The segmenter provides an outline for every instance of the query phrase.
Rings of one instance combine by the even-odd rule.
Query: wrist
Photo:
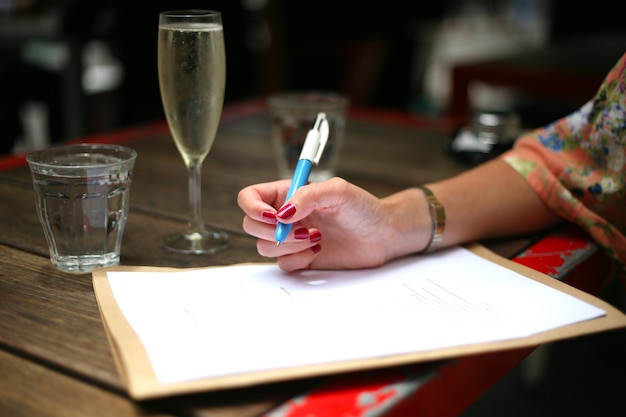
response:
[[[388,231],[383,237],[388,260],[414,253],[424,252],[429,245],[432,233],[432,225],[428,201],[423,191],[418,188],[410,188],[382,199],[386,207],[388,227],[384,229]]]

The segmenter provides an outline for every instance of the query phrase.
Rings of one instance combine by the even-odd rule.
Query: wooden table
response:
[[[35,211],[31,177],[22,155],[0,160],[0,416],[168,416],[172,415],[217,416],[313,416],[346,415],[390,416],[415,415],[451,416],[457,415],[533,349],[527,349],[472,356],[454,360],[301,380],[140,402],[130,400],[117,373],[92,289],[91,275],[75,275],[56,270],[50,262],[44,236]],[[188,214],[186,170],[163,122],[113,133],[89,137],[82,141],[124,143],[138,152],[131,193],[131,208],[124,238],[121,257],[122,264],[185,267],[194,267],[266,260],[257,255],[255,241],[241,230],[242,213],[235,203],[238,191],[247,184],[273,179],[277,176],[268,134],[268,120],[262,103],[252,102],[227,108],[214,146],[203,168],[203,210],[206,223],[229,231],[233,243],[229,249],[211,256],[180,255],[163,249],[162,236],[185,227]],[[352,109],[339,174],[380,196],[411,186],[455,174],[467,168],[447,157],[441,147],[450,130],[448,126],[402,114],[374,112]],[[525,253],[537,269],[555,268],[555,277],[574,276],[593,260],[596,269],[599,254],[585,238],[568,236],[559,261],[539,262],[532,245]],[[512,258],[534,241],[528,237],[511,241],[490,243],[494,250]],[[565,272],[562,259],[571,259]],[[587,290],[597,290],[583,283],[578,285]]]

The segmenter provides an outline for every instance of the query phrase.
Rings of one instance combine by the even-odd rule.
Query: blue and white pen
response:
[[[317,117],[312,128],[308,132],[295,169],[291,184],[286,197],[287,202],[297,189],[307,184],[314,164],[318,165],[328,139],[329,133],[329,125],[325,113],[318,113]],[[276,227],[275,238],[278,246],[284,242],[290,231],[292,225],[278,222]]]

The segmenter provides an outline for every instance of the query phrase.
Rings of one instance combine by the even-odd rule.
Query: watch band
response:
[[[424,194],[429,205],[429,210],[432,226],[432,231],[428,244],[422,253],[431,253],[437,249],[443,238],[446,220],[444,207],[437,199],[430,189],[424,186],[418,187]]]

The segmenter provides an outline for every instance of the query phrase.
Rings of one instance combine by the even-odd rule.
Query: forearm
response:
[[[385,221],[386,227],[381,228],[384,234],[381,238],[382,246],[386,253],[387,260],[413,253],[421,252],[426,249],[432,232],[432,224],[429,212],[428,203],[422,191],[417,188],[409,188],[382,199],[385,215]]]
[[[547,207],[522,177],[512,168],[499,158],[454,177],[428,185],[445,208],[446,216],[446,225],[442,245],[448,246],[481,239],[518,235],[537,231],[556,225],[564,220]]]
[[[494,160],[457,176],[427,185],[445,209],[446,224],[440,248],[483,239],[519,235],[533,232],[553,226],[563,221],[560,217],[547,207],[518,173],[501,160]],[[386,215],[386,226],[382,238],[387,259],[425,250],[429,243],[433,227],[426,198],[423,192],[417,188],[411,188],[389,196],[382,200]]]

